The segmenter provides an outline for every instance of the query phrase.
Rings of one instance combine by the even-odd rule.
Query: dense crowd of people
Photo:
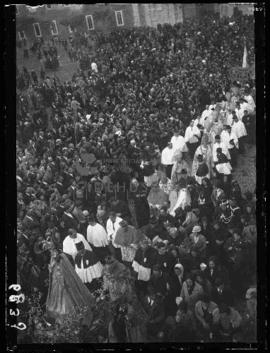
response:
[[[230,76],[230,68],[242,64],[244,36],[247,44],[249,64],[254,62],[253,17],[241,15],[234,18],[219,18],[215,16],[174,25],[164,25],[157,28],[124,29],[99,37],[95,54],[86,70],[82,64],[69,82],[61,82],[56,75],[49,77],[42,68],[40,75],[17,69],[17,189],[18,278],[25,293],[40,292],[45,317],[59,321],[81,303],[92,303],[96,290],[106,293],[114,309],[103,342],[118,342],[247,341],[256,339],[256,189],[243,194],[234,174],[240,154],[244,155],[248,147],[255,143],[256,108],[254,100],[255,83],[251,78],[246,82],[234,82]]]

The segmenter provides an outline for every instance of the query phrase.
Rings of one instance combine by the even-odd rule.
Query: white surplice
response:
[[[239,148],[238,139],[235,134],[235,133],[231,131],[230,134],[227,130],[223,130],[220,136],[222,144],[223,142],[229,150],[233,148],[234,147],[230,142],[230,140],[233,140],[236,148]]]
[[[161,163],[164,165],[171,165],[173,164],[173,160],[174,152],[175,150],[172,148],[166,147],[162,150],[161,157]]]
[[[238,122],[233,122],[232,129],[232,131],[238,139],[242,137],[247,136],[247,132],[245,126],[243,122],[239,120]]]
[[[171,138],[171,142],[173,146],[173,149],[174,151],[179,150],[182,152],[187,152],[188,150],[187,146],[186,145],[185,140],[183,136],[179,135],[180,136],[174,136]]]
[[[86,241],[85,237],[81,234],[77,233],[76,238],[72,238],[68,235],[64,240],[63,243],[63,252],[68,254],[71,255],[74,260],[76,256],[78,252],[78,251],[76,247],[76,244],[80,242],[83,242],[85,249],[89,250],[91,251],[92,249],[88,242]]]
[[[213,145],[212,153],[213,161],[213,162],[217,162],[218,161],[217,156],[217,149],[220,148],[222,149],[222,154],[223,152],[230,161],[231,157],[229,151],[227,147],[224,143],[220,142],[220,143],[215,142]]]
[[[87,228],[87,240],[88,242],[96,247],[104,247],[108,245],[108,238],[107,233],[104,227],[98,223],[97,222],[94,226],[90,225]]]

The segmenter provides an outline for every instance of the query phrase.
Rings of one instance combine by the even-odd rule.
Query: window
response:
[[[123,14],[122,10],[120,11],[115,11],[115,14],[117,26],[122,26],[124,25]]]
[[[23,31],[19,31],[18,34],[19,40],[21,40],[26,39],[25,32]]]
[[[36,38],[37,37],[41,37],[42,36],[39,23],[34,23],[33,25]]]
[[[57,25],[56,20],[53,20],[51,26],[51,34],[54,35],[58,35],[58,29]]]
[[[87,15],[86,17],[85,15],[86,21],[86,22],[88,30],[94,30],[94,24],[92,15]]]

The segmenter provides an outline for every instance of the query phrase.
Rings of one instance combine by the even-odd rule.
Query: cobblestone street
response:
[[[233,177],[238,181],[241,186],[242,193],[244,193],[248,191],[254,192],[256,185],[256,146],[254,145],[249,145],[247,146],[246,147],[246,153],[243,155],[239,155],[238,159],[238,163],[236,169],[233,174]]]

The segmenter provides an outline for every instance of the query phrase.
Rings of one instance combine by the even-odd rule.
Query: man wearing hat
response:
[[[173,145],[171,141],[169,141],[167,147],[166,147],[162,150],[161,157],[161,163],[165,166],[167,178],[171,179],[171,171],[174,163],[173,159],[174,153]]]
[[[84,245],[85,244],[81,241],[76,244],[77,255],[75,257],[75,270],[78,275],[84,284],[85,283],[89,290],[93,290],[97,289],[97,279],[100,279],[102,277],[102,273],[103,267],[101,263],[95,253],[91,250],[87,250]]]
[[[222,143],[228,148],[231,158],[231,163],[232,167],[235,167],[236,163],[237,153],[237,151],[239,147],[238,143],[238,139],[235,134],[236,133],[232,132],[232,129],[230,125],[225,125],[225,129],[221,132],[220,138]]]

